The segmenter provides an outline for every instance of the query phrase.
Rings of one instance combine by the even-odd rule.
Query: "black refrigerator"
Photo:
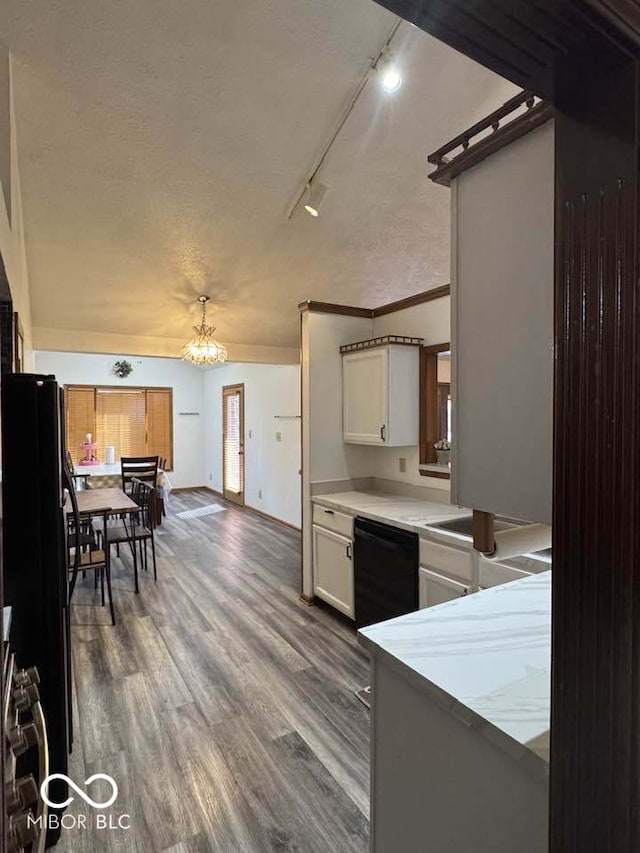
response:
[[[47,726],[50,766],[49,772],[67,774],[67,759],[71,744],[70,667],[70,640],[63,490],[61,472],[64,435],[62,424],[62,395],[54,376],[13,374],[3,377],[1,392],[3,508],[4,599],[12,608],[11,641],[19,666],[37,666],[40,676],[40,695]],[[67,794],[65,781],[58,780],[50,786],[50,795],[58,802],[65,801]],[[50,833],[48,843],[56,842]]]

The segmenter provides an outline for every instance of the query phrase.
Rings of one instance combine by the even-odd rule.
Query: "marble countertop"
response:
[[[358,638],[372,655],[383,655],[419,688],[423,689],[457,716],[512,754],[515,759],[528,762],[538,770],[547,770],[550,720],[551,606],[551,572],[545,572],[361,629]]]
[[[345,513],[392,525],[413,532],[425,535],[427,525],[472,514],[470,510],[443,503],[432,502],[404,496],[372,492],[349,491],[340,493],[312,496],[312,502]]]

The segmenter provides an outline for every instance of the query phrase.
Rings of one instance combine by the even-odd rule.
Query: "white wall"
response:
[[[303,344],[303,361],[308,360],[310,397],[307,415],[309,431],[305,445],[309,447],[311,453],[309,461],[309,479],[311,483],[371,476],[372,448],[344,443],[343,438],[342,356],[339,351],[340,345],[372,337],[372,323],[371,319],[341,315],[306,312],[303,316],[304,329]]]
[[[452,296],[455,310],[453,336],[453,402],[455,449],[452,491],[457,500],[469,507],[546,523],[551,521],[552,481],[554,203],[554,122],[549,122],[464,173],[452,182],[453,225],[452,242]]]
[[[18,146],[13,99],[13,91],[10,78],[9,83],[9,115],[0,115],[0,122],[3,126],[2,138],[10,138],[10,163],[11,199],[6,198],[2,187],[0,184],[0,250],[11,292],[14,310],[19,313],[24,332],[25,354],[25,362],[23,370],[27,372],[33,368],[32,327],[28,274],[26,259],[25,242],[19,168],[17,150]],[[0,49],[0,73],[4,78],[11,73],[11,60],[5,50]]]
[[[300,527],[301,506],[300,453],[301,419],[280,420],[274,415],[300,415],[300,366],[295,365],[229,364],[209,370],[205,373],[204,408],[205,485],[222,492],[222,388],[227,385],[244,383],[245,426],[245,501],[247,505],[295,526]],[[277,433],[281,434],[281,441],[277,441]]]
[[[308,596],[313,596],[312,561],[312,524],[311,497],[313,484],[372,476],[372,448],[344,444],[342,428],[342,358],[339,351],[340,345],[372,337],[373,324],[371,319],[334,314],[324,314],[306,311],[302,315],[302,339],[301,354],[303,419],[303,576],[302,593]]]
[[[450,297],[444,296],[429,302],[424,303],[374,319],[374,336],[394,334],[423,337],[425,346],[450,341],[450,318],[451,306]],[[421,476],[419,472],[419,446],[403,447],[374,447],[374,462],[372,475],[377,477],[449,492],[450,485],[449,480]],[[406,474],[399,471],[401,457],[406,460]]]
[[[179,359],[159,358],[139,358],[121,355],[131,361],[134,371],[124,380],[113,375],[112,370],[116,357],[107,355],[36,351],[35,356],[35,371],[42,374],[53,374],[61,385],[70,384],[158,387],[173,387],[173,399],[174,470],[170,477],[173,486],[177,488],[199,487],[205,484],[203,468],[204,432],[203,396],[205,371]],[[198,412],[197,416],[179,414],[184,412]],[[98,454],[105,450],[99,447]]]

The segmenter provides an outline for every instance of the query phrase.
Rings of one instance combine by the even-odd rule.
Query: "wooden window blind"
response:
[[[172,403],[172,391],[165,389],[146,389],[147,444],[147,455],[156,455],[167,460],[167,469],[173,469],[172,448],[172,426],[173,422]]]
[[[95,388],[68,388],[65,393],[66,428],[67,448],[70,453],[74,464],[78,464],[85,453],[80,446],[85,441],[87,433],[96,434],[95,411]]]
[[[124,456],[146,456],[146,426],[145,391],[114,391],[98,388],[96,396],[96,439],[104,456],[104,447],[114,445],[116,458]]]
[[[104,460],[106,446],[114,445],[116,461],[123,456],[139,456],[156,455],[166,460],[167,470],[173,470],[173,419],[172,390],[160,388],[130,388],[67,386],[65,392],[67,445],[71,453],[74,464],[78,464],[83,456],[81,445],[90,431],[98,445],[97,455],[100,460]]]

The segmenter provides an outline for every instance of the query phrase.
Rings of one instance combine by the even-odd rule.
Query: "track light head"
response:
[[[403,80],[399,69],[390,53],[386,52],[380,59],[375,67],[379,78],[380,84],[384,91],[390,94],[397,92],[402,86]]]
[[[318,181],[312,180],[307,186],[307,197],[304,206],[305,211],[314,217],[318,217],[322,203],[327,192],[327,187]]]

